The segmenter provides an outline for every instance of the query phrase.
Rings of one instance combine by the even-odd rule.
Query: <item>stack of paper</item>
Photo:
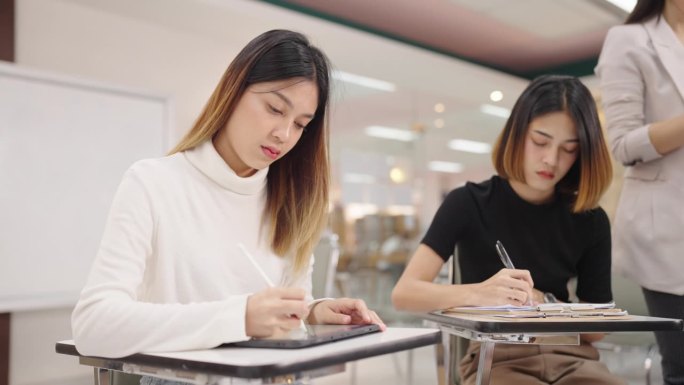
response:
[[[564,317],[576,318],[583,317],[606,317],[623,316],[628,315],[627,311],[615,307],[614,302],[608,303],[545,303],[532,306],[516,306],[512,305],[490,306],[460,307],[445,309],[443,313],[456,313],[484,315],[505,318],[531,318]]]

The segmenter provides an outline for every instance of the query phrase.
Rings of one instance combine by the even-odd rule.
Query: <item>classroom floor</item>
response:
[[[422,384],[438,384],[437,369],[435,362],[435,346],[414,349],[410,360],[408,352],[404,352],[361,360],[353,364],[348,364],[345,372],[319,378],[312,381],[312,385],[352,385],[375,384],[395,384],[399,385]],[[412,359],[413,374],[407,373],[408,362]]]

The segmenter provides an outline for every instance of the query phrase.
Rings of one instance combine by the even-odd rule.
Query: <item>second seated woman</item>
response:
[[[544,293],[550,293],[562,301],[569,301],[568,280],[577,278],[576,296],[584,302],[608,302],[612,300],[611,283],[611,237],[608,216],[597,204],[612,179],[612,168],[592,95],[578,79],[573,77],[548,75],[537,78],[523,91],[497,140],[493,153],[493,160],[497,175],[479,183],[469,183],[450,192],[438,210],[429,229],[394,289],[392,297],[395,307],[402,310],[429,311],[459,306],[501,305],[506,304],[521,305],[531,302],[543,302]],[[582,335],[580,346],[495,345],[490,384],[620,384],[625,382],[610,373],[598,359],[599,353],[590,343],[603,335]],[[460,373],[464,384],[475,384],[479,355],[479,343],[472,341],[460,365]],[[456,249],[463,283],[456,285],[437,284],[432,282]],[[505,269],[495,247],[498,240],[502,242],[517,269]]]

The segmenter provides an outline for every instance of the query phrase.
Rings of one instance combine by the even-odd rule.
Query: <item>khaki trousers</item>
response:
[[[626,381],[610,373],[605,365],[598,361],[599,353],[594,347],[588,344],[583,343],[579,345],[566,346],[556,345],[529,345],[499,344],[495,345],[490,381],[490,385],[533,384],[573,385],[578,384],[587,385],[626,384]],[[459,366],[462,384],[467,385],[475,384],[480,352],[480,343],[471,341],[465,356]]]

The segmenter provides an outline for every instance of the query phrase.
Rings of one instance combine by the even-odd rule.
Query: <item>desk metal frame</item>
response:
[[[488,385],[490,381],[494,348],[496,343],[545,345],[578,345],[580,333],[623,332],[656,331],[684,331],[684,320],[641,316],[632,316],[622,319],[585,319],[573,318],[565,320],[545,320],[541,319],[527,320],[522,319],[514,320],[451,313],[447,314],[439,311],[421,315],[426,319],[438,323],[442,332],[445,355],[445,374],[448,385],[454,385],[456,376],[451,364],[450,340],[454,335],[481,342],[480,353],[476,381],[476,385]]]
[[[247,384],[251,383],[260,384],[305,384],[311,379],[343,372],[347,369],[345,363],[283,375],[253,379],[247,379],[180,369],[172,369],[167,367],[131,364],[118,360],[80,356],[79,364],[93,367],[94,375],[94,385],[112,385],[110,375],[112,371],[145,376],[149,376],[174,381],[201,385],[228,384]]]
[[[310,379],[344,371],[347,362],[440,343],[441,332],[435,329],[411,329],[389,328],[386,332],[367,335],[315,347],[293,350],[300,351],[318,352],[322,346],[332,347],[313,357],[310,353],[308,358],[293,360],[291,356],[281,362],[275,361],[252,363],[240,363],[238,359],[231,362],[223,362],[219,360],[203,361],[196,358],[191,359],[182,352],[165,354],[136,354],[122,358],[108,358],[85,356],[80,355],[72,341],[63,341],[56,344],[56,352],[79,357],[80,364],[94,367],[94,384],[99,385],[109,385],[109,371],[116,371],[202,385],[229,384],[286,384],[305,383]],[[236,355],[246,351],[263,351],[272,349],[233,348],[227,347],[216,350],[230,353],[234,350]],[[331,353],[332,348],[337,345],[343,348]]]

